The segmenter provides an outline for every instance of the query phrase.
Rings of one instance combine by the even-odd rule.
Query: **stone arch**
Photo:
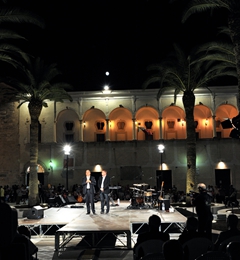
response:
[[[145,140],[151,137],[153,140],[157,140],[160,139],[159,132],[159,114],[157,110],[154,107],[150,106],[143,106],[136,111],[136,123],[137,127],[141,127],[140,129],[142,128],[147,129],[151,136],[149,136],[149,134],[142,131],[138,131],[138,134],[137,139],[140,140]]]
[[[67,108],[59,112],[59,113],[57,117],[56,130],[56,139],[57,143],[62,143],[77,142],[79,141],[79,137],[80,125],[79,118],[76,112],[72,109]]]
[[[83,130],[83,138],[84,142],[104,141],[105,139],[106,130],[107,126],[106,117],[103,111],[99,109],[93,108],[91,108],[84,113],[83,118],[84,129]]]
[[[132,119],[133,117],[131,111],[126,108],[120,107],[113,110],[112,110],[109,116],[110,141],[127,141],[132,140],[132,135],[133,123]]]
[[[173,105],[174,106],[169,106],[164,109],[162,113],[162,124],[163,138],[166,139],[185,139],[186,137],[186,130],[185,113],[183,109],[181,107]]]
[[[196,132],[197,138],[212,138],[213,136],[213,128],[214,126],[212,118],[212,112],[210,108],[204,105],[200,104],[201,105],[196,105],[194,108],[194,119],[196,123],[195,126],[196,126],[195,130]]]
[[[47,177],[49,174],[49,170],[45,163],[39,160],[38,161],[37,163],[38,167],[38,179],[41,184],[46,185],[47,183]],[[28,185],[28,181],[29,177],[28,175],[30,171],[30,161],[28,161],[28,162],[24,164],[23,171],[23,173],[22,173],[24,181],[22,182],[26,185]]]

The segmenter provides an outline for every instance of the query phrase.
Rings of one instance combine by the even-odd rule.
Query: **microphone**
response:
[[[115,178],[115,176],[113,176],[109,179]]]

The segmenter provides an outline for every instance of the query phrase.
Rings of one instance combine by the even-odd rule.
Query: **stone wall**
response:
[[[20,159],[19,154],[20,156],[19,141],[19,116],[17,107],[18,103],[9,103],[7,104],[1,104],[0,107],[0,148],[1,146],[0,153],[0,161],[1,165],[0,172],[0,185],[11,184],[16,184],[21,183],[21,176],[19,168],[20,163]]]

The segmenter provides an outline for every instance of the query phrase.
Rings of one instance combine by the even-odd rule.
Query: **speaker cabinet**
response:
[[[170,200],[168,199],[162,199],[164,200],[159,200],[160,206],[159,204],[159,209],[162,210],[162,204],[164,201],[165,206],[165,210],[169,210],[170,206]]]
[[[29,209],[28,215],[28,219],[39,219],[44,217],[44,211],[42,207],[40,206],[34,206],[30,211]]]
[[[73,204],[77,203],[77,200],[73,197],[75,196],[67,196],[65,199],[68,205],[69,204]]]
[[[67,204],[67,203],[63,197],[64,196],[60,195],[55,198],[56,206],[63,206]]]

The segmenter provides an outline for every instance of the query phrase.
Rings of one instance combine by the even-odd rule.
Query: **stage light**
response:
[[[221,123],[223,129],[228,129],[234,127],[232,125],[232,121],[231,123],[230,119],[228,119],[222,122]]]
[[[232,118],[233,119],[228,119],[222,122],[221,123],[221,124],[224,130],[225,129],[233,128],[233,130],[231,131],[229,136],[232,138],[239,139],[240,137],[240,112],[237,116]]]
[[[233,129],[230,134],[230,137],[233,138],[239,139],[240,137],[240,133],[238,129]]]
[[[235,127],[235,128],[239,129],[240,127],[240,115],[239,113],[236,117],[232,118],[232,123]]]

